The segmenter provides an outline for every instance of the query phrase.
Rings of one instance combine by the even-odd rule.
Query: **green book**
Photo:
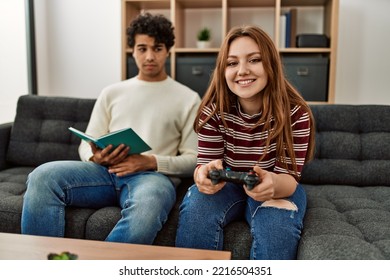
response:
[[[83,132],[72,127],[68,127],[70,131],[83,140],[88,142],[92,142],[98,147],[102,149],[106,147],[111,144],[115,148],[119,146],[120,144],[124,144],[130,148],[129,154],[139,154],[146,151],[151,150],[151,147],[142,140],[139,135],[134,132],[133,129],[129,128],[122,129],[117,131],[111,132],[100,137],[96,138],[86,134]]]

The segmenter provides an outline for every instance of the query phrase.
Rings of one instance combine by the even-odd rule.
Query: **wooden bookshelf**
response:
[[[207,54],[216,55],[223,38],[231,27],[238,25],[249,24],[258,25],[270,34],[279,49],[281,56],[301,56],[316,55],[329,58],[327,85],[327,103],[333,103],[335,99],[335,86],[336,68],[339,0],[122,0],[122,79],[127,79],[127,59],[130,54],[130,50],[127,45],[127,38],[126,31],[132,19],[143,11],[162,14],[168,17],[174,25],[176,39],[170,55],[171,75],[174,79],[176,75],[176,62],[178,57],[185,55]],[[299,48],[293,47],[279,48],[280,14],[293,8],[297,10],[298,16],[297,33],[319,33],[324,34],[331,40],[328,48]],[[211,48],[205,49],[196,48],[195,39],[197,31],[206,24],[212,29],[213,44]]]

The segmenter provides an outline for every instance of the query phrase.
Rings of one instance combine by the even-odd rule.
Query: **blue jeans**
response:
[[[235,220],[241,219],[245,219],[249,225],[252,238],[252,242],[250,255],[250,259],[275,259],[279,260],[286,259],[296,259],[297,248],[303,224],[303,220],[306,208],[306,195],[302,186],[298,185],[296,190],[292,196],[285,199],[294,203],[298,210],[292,210],[270,206],[264,206],[262,202],[256,201],[246,195],[241,184],[226,183],[225,187],[215,194],[211,195],[200,193],[194,184],[188,191],[180,207],[180,213],[176,241],[176,246],[191,248],[223,250],[223,230],[225,226]]]
[[[122,210],[120,219],[106,239],[106,241],[145,244],[152,244],[158,232],[166,220],[176,198],[176,193],[174,185],[168,177],[159,173],[152,171],[135,173],[127,176],[121,177],[109,173],[106,167],[90,162],[72,161],[57,161],[44,164],[36,168],[29,176],[27,182],[27,190],[24,196],[21,227],[22,234],[63,237],[65,232],[65,211],[67,206],[91,208],[100,208],[108,206],[119,206]]]

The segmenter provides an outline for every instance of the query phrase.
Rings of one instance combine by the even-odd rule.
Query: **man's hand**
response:
[[[90,145],[92,149],[93,155],[91,159],[90,160],[98,164],[105,166],[109,166],[114,165],[123,161],[128,155],[128,153],[130,148],[122,144],[112,151],[112,145],[110,145],[103,149],[99,149],[97,146],[92,143],[90,143]]]
[[[136,172],[150,170],[157,170],[157,161],[155,157],[151,155],[139,155],[141,154],[128,155],[130,148],[122,144],[117,147],[116,149],[112,150],[112,145],[107,146],[105,149],[100,149],[91,143],[92,151],[94,155],[90,160],[96,163],[108,167],[108,171],[119,176],[124,176]]]
[[[136,154],[126,157],[125,159],[118,163],[109,166],[109,172],[112,173],[116,174],[118,176],[123,176],[136,172],[150,170],[157,170],[157,163],[156,158],[152,155],[145,155]]]

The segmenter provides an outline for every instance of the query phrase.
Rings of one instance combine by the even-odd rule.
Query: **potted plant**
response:
[[[210,42],[211,36],[211,32],[209,28],[205,27],[198,31],[197,36],[197,47],[200,48],[209,48],[211,43]]]

